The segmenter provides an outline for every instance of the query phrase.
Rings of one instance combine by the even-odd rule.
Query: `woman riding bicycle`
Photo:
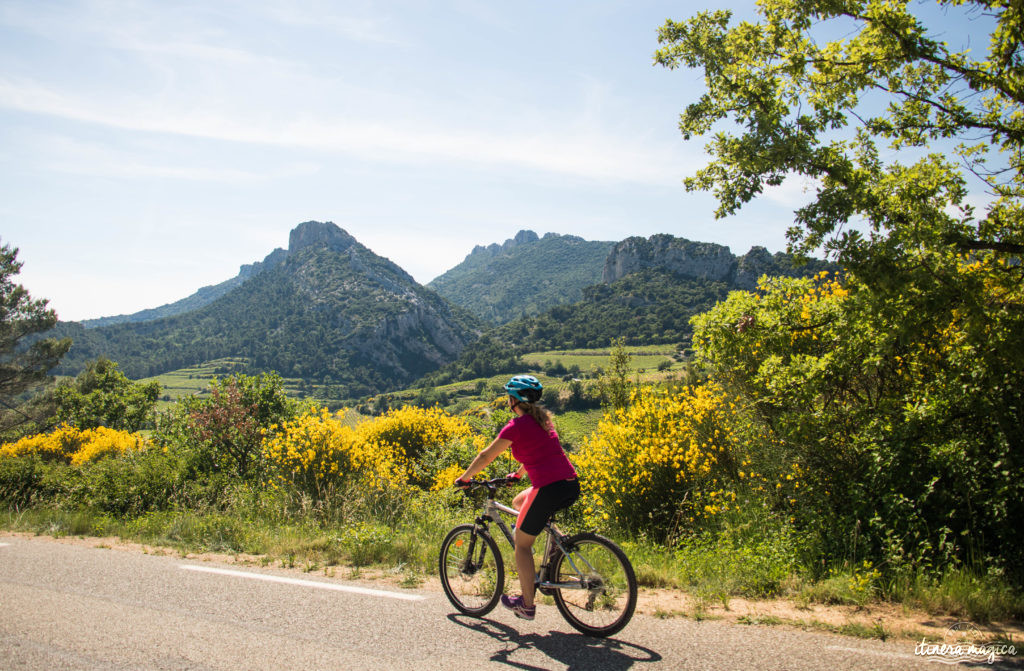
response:
[[[561,446],[550,415],[539,403],[543,387],[537,378],[529,375],[518,375],[504,385],[509,407],[516,415],[499,433],[493,442],[476,456],[470,465],[455,483],[455,487],[468,488],[468,482],[510,446],[514,458],[523,465],[509,477],[520,478],[524,472],[530,477],[531,487],[516,496],[512,504],[519,512],[515,530],[515,557],[522,593],[520,597],[502,596],[501,603],[518,617],[529,620],[535,617],[535,570],[532,549],[533,543],[553,513],[573,505],[581,494],[576,472]]]

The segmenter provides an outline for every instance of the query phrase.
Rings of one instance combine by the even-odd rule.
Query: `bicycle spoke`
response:
[[[441,554],[440,577],[446,594],[451,602],[462,612],[478,615],[488,612],[495,606],[503,588],[504,574],[493,540],[482,534],[473,535],[473,528],[467,524],[453,530],[444,541]]]
[[[556,567],[554,582],[566,585],[556,591],[556,605],[570,623],[578,629],[592,635],[608,635],[621,629],[631,618],[636,602],[636,584],[632,569],[624,555],[608,540],[592,534],[586,534],[574,542],[570,554],[561,556]]]

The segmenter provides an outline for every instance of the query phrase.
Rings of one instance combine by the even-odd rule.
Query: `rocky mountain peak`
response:
[[[532,230],[521,230],[512,238],[507,240],[501,244],[493,243],[486,246],[479,245],[475,246],[467,259],[473,256],[482,254],[490,256],[496,256],[501,253],[509,251],[519,246],[540,240],[539,236]],[[547,234],[544,238],[548,238],[552,234]]]
[[[763,275],[805,276],[823,269],[831,269],[831,265],[824,261],[809,259],[799,265],[791,255],[784,253],[773,254],[761,246],[754,246],[744,255],[738,257],[731,253],[729,247],[713,243],[695,242],[667,234],[658,234],[649,238],[631,237],[615,245],[606,260],[603,272],[603,282],[609,284],[644,269],[664,269],[683,277],[705,280],[725,282],[737,288],[750,291],[756,288],[758,279]]]
[[[656,234],[647,239],[640,237],[631,237],[615,245],[607,258],[603,272],[603,282],[610,283],[632,273],[649,268],[663,268],[682,276],[719,281],[729,281],[735,273],[736,258],[726,246],[710,243],[694,242],[666,234]]]
[[[343,252],[357,242],[352,236],[332,222],[308,221],[300,224],[290,232],[288,252],[292,254],[307,247],[322,245],[334,251]]]
[[[538,235],[533,230],[520,230],[513,239],[505,242],[503,246],[507,248],[538,241],[539,239]]]
[[[267,269],[283,263],[286,259],[288,255],[287,251],[281,248],[276,248],[260,262],[258,261],[251,264],[243,264],[237,277],[243,280],[247,279]]]

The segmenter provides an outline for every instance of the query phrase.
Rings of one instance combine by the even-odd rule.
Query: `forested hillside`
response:
[[[678,344],[685,348],[692,338],[691,317],[708,311],[726,298],[731,290],[745,288],[761,274],[776,276],[810,276],[835,266],[813,258],[799,264],[791,255],[779,253],[773,255],[761,247],[754,247],[743,257],[736,257],[724,246],[705,243],[695,243],[668,235],[656,235],[649,239],[631,238],[615,245],[603,265],[605,275],[612,280],[581,289],[582,300],[571,304],[556,305],[538,316],[518,319],[492,329],[482,338],[465,349],[457,361],[430,375],[420,383],[438,384],[513,371],[521,365],[517,357],[525,353],[545,350],[603,348],[620,338],[627,345],[657,344]]]
[[[519,345],[527,352],[563,348],[591,348],[608,346],[614,339],[623,338],[626,344],[680,343],[688,341],[692,332],[689,323],[690,317],[706,311],[725,298],[731,288],[724,282],[681,278],[666,270],[648,269],[627,276],[611,284],[600,284],[584,289],[584,299],[576,304],[557,306],[535,318],[515,321],[498,328],[494,332],[501,340]]]
[[[521,365],[516,358],[524,353],[557,349],[606,347],[620,337],[628,344],[688,343],[691,336],[690,317],[708,310],[728,295],[731,286],[723,282],[682,278],[666,270],[647,269],[630,275],[611,284],[600,284],[585,289],[583,301],[554,307],[538,317],[520,319],[493,329],[465,349],[457,361],[430,375],[424,382],[438,384],[512,371]]]
[[[355,396],[403,385],[454,359],[465,345],[477,337],[476,320],[417,283],[396,265],[370,251],[335,225],[308,222],[293,231],[287,261],[258,274],[213,303],[193,312],[154,321],[92,329],[76,324],[59,325],[57,335],[72,337],[74,343],[57,373],[74,374],[88,361],[104,356],[118,362],[128,377],[141,378],[223,357],[246,357],[251,371],[275,371],[283,375],[339,386],[342,394]]]
[[[427,284],[451,302],[468,310],[490,324],[503,324],[523,317],[541,314],[551,306],[578,301],[583,297],[583,288],[600,283],[603,264],[614,243],[590,241],[574,236],[549,233],[540,238],[533,231],[523,230],[502,245],[477,246],[462,263]]]

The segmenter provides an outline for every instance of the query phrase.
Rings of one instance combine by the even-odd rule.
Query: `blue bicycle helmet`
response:
[[[509,395],[518,400],[523,402],[532,403],[536,402],[541,398],[543,387],[539,380],[535,377],[531,375],[518,375],[513,377],[504,385],[504,389]]]

